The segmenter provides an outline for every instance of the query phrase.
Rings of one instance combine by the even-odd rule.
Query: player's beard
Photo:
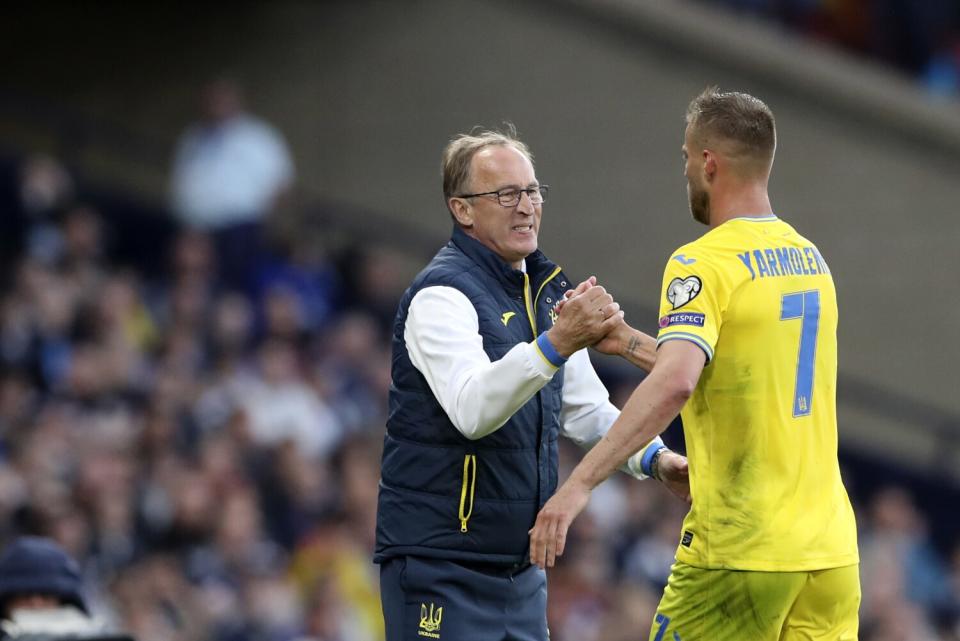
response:
[[[690,211],[695,220],[705,225],[709,225],[710,217],[710,200],[709,193],[705,190],[699,188],[688,180],[688,199]]]

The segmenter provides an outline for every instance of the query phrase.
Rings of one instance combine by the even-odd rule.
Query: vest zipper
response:
[[[463,477],[459,510],[459,518],[461,525],[460,531],[465,534],[468,530],[467,524],[471,516],[473,508],[476,479],[476,456],[468,454],[464,456]],[[467,502],[468,492],[469,490],[469,507],[467,507]]]
[[[524,298],[528,317],[532,331],[532,335],[535,341],[538,335],[537,330],[536,317],[534,312],[537,301],[545,286],[561,272],[561,267],[557,266],[554,270],[542,283],[538,289],[536,296],[531,300],[531,293],[530,282],[528,274],[524,272]],[[541,473],[541,444],[543,437],[543,403],[539,391],[536,396],[538,400],[538,406],[540,414],[540,420],[537,426],[537,455],[536,453],[537,465],[538,488],[544,483]],[[538,495],[543,494],[538,489]]]
[[[538,289],[536,296],[531,301],[531,290],[529,276],[527,273],[523,273],[524,281],[524,299],[526,311],[534,339],[537,337],[537,329],[536,318],[534,310],[540,294],[548,282],[549,282],[560,273],[561,267],[557,266],[553,272],[545,279]]]

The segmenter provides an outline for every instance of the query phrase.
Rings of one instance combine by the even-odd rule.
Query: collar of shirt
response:
[[[510,295],[522,295],[524,283],[523,275],[525,271],[529,276],[531,285],[538,289],[540,282],[556,269],[556,265],[545,256],[539,249],[527,256],[524,260],[521,270],[514,269],[494,252],[477,240],[466,234],[460,226],[455,224],[450,242],[477,264],[496,278]]]

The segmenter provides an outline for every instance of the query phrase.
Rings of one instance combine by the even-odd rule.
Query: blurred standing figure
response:
[[[251,272],[263,251],[263,221],[290,187],[294,178],[294,167],[284,139],[271,125],[245,112],[241,88],[232,80],[221,78],[211,82],[202,92],[202,120],[189,127],[178,142],[172,170],[171,196],[174,212],[186,226],[212,234],[217,249],[221,280],[227,288],[242,289],[248,288]]]
[[[9,267],[18,256],[25,255],[47,265],[53,265],[61,256],[64,242],[62,230],[58,228],[63,214],[74,201],[76,191],[72,176],[58,159],[47,155],[35,154],[26,159],[20,167],[16,189],[17,205],[12,211],[5,212],[0,227],[4,232],[0,243],[3,264]]]
[[[511,134],[485,132],[454,137],[443,153],[443,191],[454,224],[452,237],[414,281],[401,300],[394,327],[392,381],[379,491],[375,561],[381,564],[381,596],[388,641],[439,639],[481,641],[547,641],[546,573],[527,558],[528,534],[536,512],[553,492],[558,482],[558,436],[562,435],[587,448],[597,442],[618,416],[583,347],[590,345],[649,370],[654,356],[654,339],[628,327],[614,299],[592,277],[572,290],[570,278],[538,249],[538,235],[547,187],[537,180],[529,148]],[[668,451],[658,438],[638,445],[623,470],[638,478],[655,476],[684,498],[688,491],[685,458]]]
[[[692,506],[685,519],[674,564],[649,637],[656,641],[851,641],[857,638],[860,591],[856,524],[837,460],[837,297],[830,269],[815,245],[774,214],[767,191],[777,141],[773,114],[764,102],[744,93],[723,93],[711,88],[689,103],[682,149],[691,215],[710,229],[700,238],[679,248],[668,261],[663,280],[658,355],[652,373],[637,387],[613,428],[585,457],[539,515],[532,535],[531,559],[548,567],[563,550],[567,527],[588,501],[590,492],[640,446],[664,430],[681,409],[689,460]]]

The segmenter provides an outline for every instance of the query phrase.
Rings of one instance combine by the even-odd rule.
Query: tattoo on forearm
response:
[[[639,356],[640,341],[638,337],[635,336],[630,338],[626,350],[629,355],[635,356]]]

